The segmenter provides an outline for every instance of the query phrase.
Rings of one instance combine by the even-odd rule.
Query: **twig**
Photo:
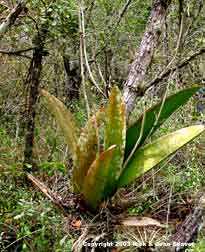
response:
[[[168,229],[169,223],[170,209],[171,205],[172,195],[173,188],[171,187],[174,185],[171,185],[170,190],[168,204],[167,210],[166,223],[166,238],[168,235]]]
[[[123,7],[123,8],[120,13],[117,22],[116,20],[116,24],[111,26],[110,28],[112,27],[111,31],[110,32],[110,36],[113,36],[116,32],[116,30],[122,20],[130,5],[132,1],[133,0],[127,0],[127,1]],[[94,57],[95,59],[100,54],[107,48],[108,44],[108,42],[106,42],[105,45],[100,48],[96,53]]]
[[[133,0],[127,0],[127,1],[122,10],[120,13],[119,17],[116,23],[115,29],[116,29],[118,25],[119,25],[121,21],[128,9],[132,1]]]
[[[203,9],[203,4],[204,6],[203,1],[204,0],[198,2],[199,6],[196,16],[195,14],[195,17],[192,18],[191,21],[188,26],[186,32],[185,30],[184,35],[183,44],[185,44],[185,42],[190,41],[188,37],[188,35],[192,27],[194,27],[194,25],[196,22],[197,21],[198,21],[201,16],[201,12]]]
[[[81,6],[80,11],[80,15],[81,19],[80,19],[82,31],[83,47],[84,56],[85,60],[85,65],[88,71],[90,79],[96,88],[99,92],[100,93],[106,98],[106,96],[102,90],[100,88],[94,78],[91,70],[89,64],[87,54],[86,47],[85,32],[84,15],[83,9]]]
[[[106,84],[107,85],[102,73],[100,66],[97,62],[96,64],[97,68],[99,73],[99,75],[103,83],[105,88],[106,88]]]
[[[153,126],[152,127],[150,131],[145,140],[149,138],[152,134],[155,129],[155,128],[157,125],[161,115],[163,109],[166,101],[167,96],[170,83],[168,80],[168,84],[166,88],[165,93],[162,100],[162,103],[161,103],[159,111],[156,117],[156,119]],[[170,74],[171,76],[171,73]]]
[[[90,5],[90,6],[87,11],[87,16],[86,14],[87,18],[86,23],[86,28],[89,23],[91,19],[92,14],[91,16],[94,7],[95,5],[95,0],[92,0],[91,4]]]
[[[153,175],[155,175],[161,170],[165,167],[166,167],[168,163],[172,160],[173,156],[171,156],[162,166],[153,173],[151,177],[149,177],[142,182],[144,183],[142,183],[136,188],[131,192],[134,193],[138,191],[142,186],[143,184],[147,182],[151,179]]]
[[[14,241],[4,248],[4,252],[6,250],[13,245],[27,237],[28,237],[36,233],[41,231],[43,228],[36,230],[32,232],[21,237]]]

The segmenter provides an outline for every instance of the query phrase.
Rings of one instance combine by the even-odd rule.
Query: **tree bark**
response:
[[[34,49],[33,54],[32,60],[30,65],[27,77],[25,83],[28,89],[28,94],[26,98],[26,115],[25,113],[26,121],[26,128],[25,139],[24,160],[24,168],[26,168],[27,164],[31,164],[33,163],[32,158],[33,154],[34,136],[35,123],[36,109],[35,110],[38,94],[38,90],[40,82],[40,76],[42,71],[43,47],[42,40],[41,42],[39,37],[38,40],[38,44],[36,48]]]
[[[74,62],[76,63],[71,64],[69,56],[65,55],[63,55],[63,57],[64,67],[67,79],[66,79],[65,83],[66,83],[65,87],[66,95],[66,102],[68,105],[69,101],[71,101],[75,99],[79,99],[80,90],[81,80],[80,71],[79,62]]]
[[[26,127],[25,139],[24,158],[24,164],[23,162],[24,169],[29,171],[29,167],[28,164],[34,164],[33,159],[34,132],[35,128],[35,123],[36,109],[37,99],[39,94],[40,76],[41,78],[42,66],[43,56],[46,56],[47,54],[44,49],[45,41],[48,31],[48,19],[51,14],[51,12],[45,14],[47,19],[42,25],[37,34],[34,38],[33,42],[34,46],[33,54],[28,73],[25,81],[25,85],[27,90],[26,103],[26,111],[25,115],[26,123],[25,127]]]
[[[158,0],[154,2],[154,3],[148,22],[146,30],[142,38],[140,46],[137,53],[134,61],[131,65],[131,68],[126,82],[123,91],[123,95],[126,105],[127,120],[129,116],[133,109],[138,96],[142,96],[145,86],[143,83],[148,69],[150,65],[152,57],[154,53],[154,50],[164,24],[167,10],[171,2],[170,0]]]

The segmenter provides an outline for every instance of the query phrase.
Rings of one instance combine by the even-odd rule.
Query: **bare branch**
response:
[[[176,71],[178,69],[180,69],[186,66],[193,60],[198,56],[205,53],[205,48],[201,48],[201,49],[191,55],[180,63],[176,65],[171,68],[167,69],[168,70],[162,73],[163,74],[158,74],[158,77],[157,77],[153,80],[146,86],[145,91],[149,88],[155,85],[156,85],[164,79],[169,76],[170,73]]]
[[[80,60],[81,78],[83,90],[83,93],[85,101],[87,113],[88,119],[90,116],[90,108],[87,95],[86,88],[84,72],[84,63],[83,50],[84,46],[83,29],[83,25],[82,21],[83,13],[83,8],[81,4],[80,3],[78,12],[79,18],[79,25],[80,41]]]
[[[20,1],[12,10],[9,15],[8,15],[6,19],[0,26],[0,33],[1,35],[0,40],[1,38],[9,29],[15,22],[18,17],[22,11],[23,11],[25,7],[25,3],[24,1]]]
[[[117,21],[115,29],[118,25],[119,25],[123,17],[127,11],[132,1],[133,0],[127,0],[127,1],[122,10],[120,13],[119,17]]]
[[[28,48],[19,50],[12,51],[14,50],[8,50],[8,51],[0,49],[0,53],[2,54],[6,54],[10,56],[19,56],[24,57],[28,59],[32,59],[31,57],[21,53],[24,53],[35,49],[35,47],[30,47],[32,48]]]

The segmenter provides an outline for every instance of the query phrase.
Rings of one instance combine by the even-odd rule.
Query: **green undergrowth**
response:
[[[6,233],[15,232],[17,236],[18,241],[12,245],[7,247],[8,251],[15,251],[14,249],[20,246],[22,252],[31,251],[43,252],[48,251],[54,251],[58,252],[65,251],[69,251],[73,241],[73,237],[69,234],[68,229],[69,224],[67,219],[56,209],[52,203],[38,192],[30,185],[26,186],[22,178],[22,174],[18,176],[12,174],[4,171],[1,168],[0,188],[1,192],[0,197],[0,233]]]
[[[15,136],[15,130],[11,134],[8,128],[2,125],[0,129],[0,200],[0,233],[13,231],[17,234],[22,252],[32,251],[39,252],[51,251],[60,252],[70,252],[74,240],[79,237],[79,233],[74,234],[69,229],[70,226],[68,218],[64,217],[57,208],[36,189],[30,185],[26,184],[24,180],[24,175],[22,171],[23,139],[21,136]],[[205,142],[203,134],[192,143],[185,147],[155,169],[151,171],[141,180],[136,181],[129,189],[133,196],[139,192],[144,195],[143,199],[129,208],[126,213],[141,216],[151,216],[165,223],[170,196],[171,195],[170,217],[169,218],[170,222],[175,224],[169,228],[173,230],[176,224],[184,219],[194,205],[194,201],[198,191],[205,186],[205,172],[204,168]],[[54,121],[49,118],[46,125],[41,123],[40,119],[37,120],[37,124],[35,148],[35,153],[38,166],[38,178],[49,186],[54,191],[58,191],[62,196],[69,186],[65,181],[67,181],[72,167],[66,146]],[[163,134],[167,134],[177,128],[180,128],[188,125],[195,124],[204,119],[203,116],[195,113],[193,100],[172,116],[156,133],[153,139]],[[84,110],[81,104],[76,104],[74,109],[76,112],[76,118],[82,126],[86,120]],[[193,249],[194,252],[199,252],[203,251],[204,246],[204,229],[202,228],[200,236]]]

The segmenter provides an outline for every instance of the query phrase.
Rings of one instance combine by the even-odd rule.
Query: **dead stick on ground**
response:
[[[27,177],[29,181],[30,180],[38,189],[40,189],[41,192],[48,198],[59,208],[63,211],[63,213],[67,215],[66,212],[65,207],[67,207],[63,204],[63,200],[61,196],[56,194],[55,192],[55,194],[44,184],[31,174],[29,173],[27,173]]]

